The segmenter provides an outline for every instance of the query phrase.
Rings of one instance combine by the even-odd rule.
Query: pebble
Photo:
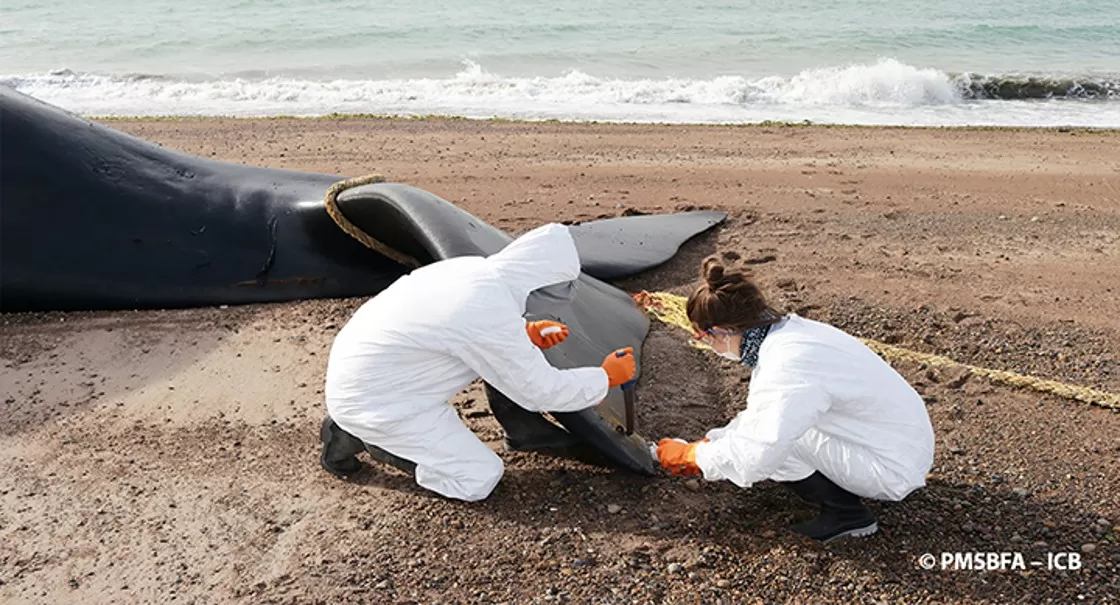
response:
[[[679,573],[683,571],[683,566],[679,563],[670,563],[667,567],[667,571],[670,573]]]
[[[692,479],[685,482],[685,487],[690,490],[695,492],[700,490],[700,484],[698,480]]]
[[[607,506],[607,512],[610,514],[615,514],[619,513],[623,508],[619,505],[615,504],[611,504]]]
[[[1094,543],[1086,543],[1081,546],[1081,552],[1086,554],[1093,553],[1097,548]]]
[[[716,582],[716,586],[720,588],[726,588],[730,586],[731,582],[725,579],[721,579]]]
[[[1107,519],[1102,517],[1097,520],[1098,525],[1106,527],[1110,525],[1112,523]]]
[[[1015,488],[1013,491],[1014,495],[1021,497],[1025,497],[1029,495],[1030,491],[1026,489],[1022,488]]]

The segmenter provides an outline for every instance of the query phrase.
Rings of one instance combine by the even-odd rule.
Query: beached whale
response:
[[[72,114],[0,84],[0,311],[21,311],[163,308],[287,301],[312,298],[365,296],[378,293],[410,268],[364,246],[337,226],[324,207],[323,196],[343,176],[256,167],[205,159],[170,150]],[[720,211],[675,214],[625,217],[572,226],[584,271],[572,309],[556,319],[571,326],[570,341],[545,353],[557,367],[598,365],[610,350],[632,345],[639,353],[649,322],[627,294],[601,280],[634,274],[669,260],[683,242],[726,219]],[[340,211],[365,233],[422,263],[464,255],[489,255],[503,248],[512,237],[429,192],[401,183],[377,183],[350,188],[337,197]],[[619,463],[638,472],[654,473],[655,465],[640,434],[622,435],[623,399],[616,388],[602,405],[586,412],[553,415],[559,423]],[[540,442],[539,433],[562,430],[538,414],[522,413],[493,388],[487,388],[497,417],[509,434],[527,442]]]

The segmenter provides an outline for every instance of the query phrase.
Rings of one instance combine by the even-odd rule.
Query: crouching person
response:
[[[758,288],[739,272],[727,272],[717,259],[707,258],[702,267],[704,281],[687,300],[687,313],[696,336],[722,356],[752,368],[746,407],[727,426],[710,430],[704,440],[690,444],[678,439],[662,439],[657,448],[662,467],[676,474],[702,475],[708,481],[727,480],[745,489],[766,478],[784,484],[803,500],[820,508],[817,518],[790,527],[797,533],[824,542],[844,536],[866,536],[878,530],[876,519],[860,498],[899,501],[923,486],[934,456],[934,434],[923,399],[893,368],[857,339],[832,326],[790,314],[782,316],[768,306]]]

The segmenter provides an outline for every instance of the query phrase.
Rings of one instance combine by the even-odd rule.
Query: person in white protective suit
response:
[[[339,332],[330,350],[325,385],[327,416],[321,428],[323,469],[342,478],[362,468],[355,454],[365,450],[375,459],[413,473],[418,485],[449,498],[471,501],[485,499],[497,485],[505,470],[501,459],[463,424],[448,400],[480,377],[523,408],[533,412],[575,412],[601,403],[610,388],[632,380],[636,370],[632,347],[609,353],[601,367],[559,369],[549,364],[540,349],[557,344],[568,335],[567,327],[553,321],[526,322],[527,300],[533,292],[533,312],[544,312],[543,306],[570,303],[580,271],[580,261],[570,231],[563,225],[549,224],[525,233],[494,255],[450,258],[414,270],[362,305]]]
[[[839,537],[869,535],[878,530],[876,519],[860,498],[900,501],[924,485],[934,454],[934,432],[923,400],[901,375],[862,342],[834,327],[793,314],[781,315],[770,307],[756,286],[739,272],[727,272],[716,258],[708,258],[702,266],[703,282],[688,298],[686,309],[696,337],[720,355],[752,368],[746,407],[728,425],[708,431],[705,439],[691,444],[679,439],[661,439],[656,452],[663,468],[675,474],[700,475],[707,481],[727,480],[745,489],[766,478],[786,485],[801,499],[821,507],[817,518],[791,526],[796,533],[825,542]]]

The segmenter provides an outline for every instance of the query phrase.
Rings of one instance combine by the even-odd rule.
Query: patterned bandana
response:
[[[753,368],[757,364],[760,348],[764,339],[770,331],[771,325],[765,325],[743,332],[740,349],[740,363],[745,366]]]

